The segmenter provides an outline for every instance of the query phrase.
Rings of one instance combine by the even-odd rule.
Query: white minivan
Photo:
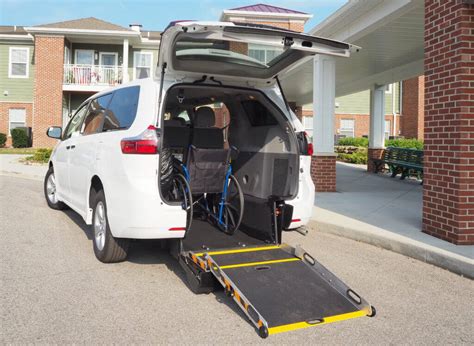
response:
[[[180,247],[189,249],[246,246],[258,243],[281,243],[281,231],[303,226],[309,221],[313,209],[314,187],[310,173],[312,147],[299,120],[290,109],[280,86],[278,77],[307,58],[319,54],[347,57],[352,47],[348,44],[270,27],[219,22],[177,22],[171,24],[162,35],[156,78],[139,79],[96,94],[84,102],[74,114],[65,128],[49,127],[47,136],[60,139],[52,154],[44,185],[47,204],[54,209],[62,209],[67,206],[80,214],[87,224],[93,227],[93,248],[98,259],[103,262],[116,262],[126,259],[130,239],[182,239]],[[196,141],[213,141],[213,135],[197,130],[203,126],[214,134],[218,128],[221,148],[234,151],[227,163],[242,199],[237,231],[223,233],[212,220],[198,212],[197,203],[210,201],[208,196],[219,191],[203,191],[197,198],[192,184],[182,183],[182,190],[195,198],[190,207],[178,199],[169,198],[169,185],[164,192],[165,179],[176,172],[176,162],[184,166],[191,149],[197,146]],[[219,174],[211,178],[205,156],[194,156],[193,169],[207,169],[208,189],[210,183],[227,184]],[[259,50],[266,52],[264,59],[259,55]],[[282,222],[276,219],[283,214]]]

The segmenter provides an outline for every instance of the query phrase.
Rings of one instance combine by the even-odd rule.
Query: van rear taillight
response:
[[[305,132],[299,132],[298,134],[297,132],[298,141],[300,149],[300,154],[303,155],[312,156],[314,152],[314,148],[307,133]]]
[[[138,136],[129,138],[125,138],[121,140],[121,149],[123,154],[158,154],[158,139],[157,130],[155,126],[150,125],[147,129]]]

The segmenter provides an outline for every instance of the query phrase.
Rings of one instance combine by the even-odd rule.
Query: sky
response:
[[[260,0],[251,1],[215,0],[124,0],[0,0],[0,25],[11,25],[30,26],[88,17],[96,17],[126,27],[132,23],[141,23],[144,30],[163,30],[169,22],[180,19],[203,20],[218,20],[223,10],[259,3]],[[312,14],[313,18],[305,25],[305,31],[308,31],[344,4],[348,0],[269,0],[263,3],[296,10]]]

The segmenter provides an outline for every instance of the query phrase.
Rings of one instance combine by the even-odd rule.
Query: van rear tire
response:
[[[107,214],[107,209],[104,191],[99,189],[94,196],[92,225],[93,237],[93,247],[96,258],[103,263],[115,263],[123,261],[127,258],[130,240],[122,238],[114,238],[110,230]]]

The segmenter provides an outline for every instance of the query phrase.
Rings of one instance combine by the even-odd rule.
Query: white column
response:
[[[334,124],[335,102],[335,62],[333,57],[322,55],[316,55],[313,60],[313,138],[315,154],[321,156],[327,155],[330,156],[334,155]]]
[[[123,82],[125,83],[129,81],[130,80],[129,77],[128,70],[129,62],[128,57],[129,59],[129,41],[128,39],[124,39],[123,42],[123,64],[122,69],[123,69],[122,73],[123,77]]]
[[[385,93],[386,87],[384,86],[375,85],[371,88],[370,95],[370,121],[369,144],[369,148],[378,149],[383,149],[385,146]]]

